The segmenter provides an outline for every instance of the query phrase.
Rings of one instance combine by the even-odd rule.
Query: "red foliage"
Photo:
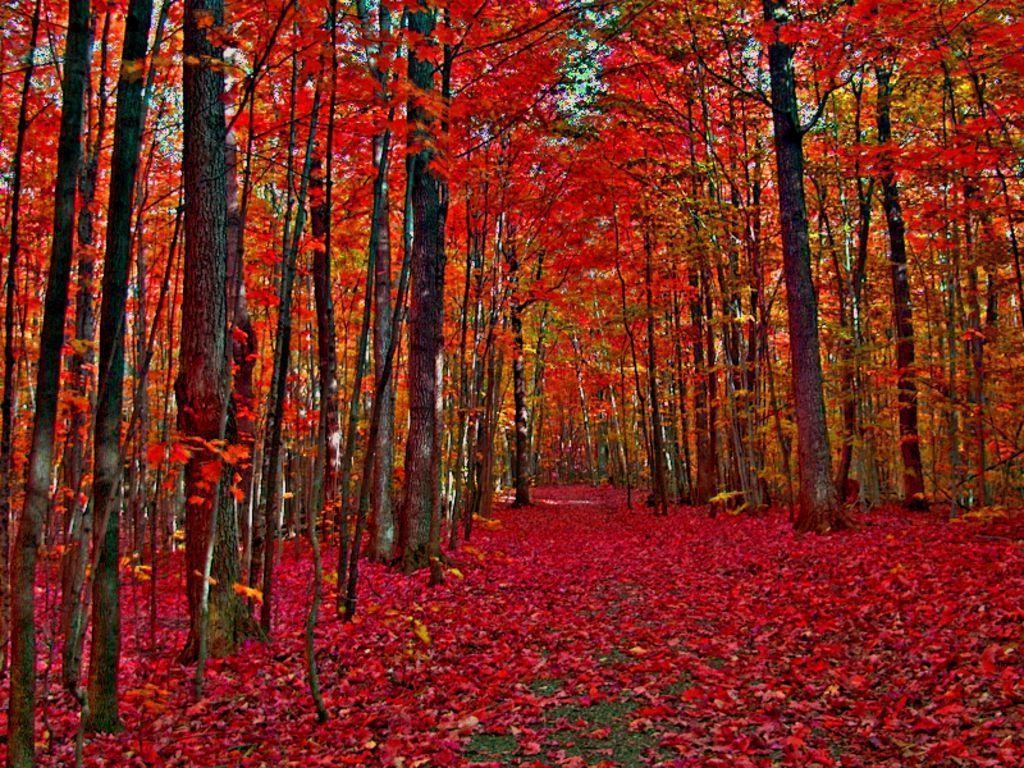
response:
[[[661,520],[642,509],[627,511],[620,492],[575,488],[537,492],[538,504],[524,511],[507,511],[455,557],[445,586],[432,589],[376,566],[367,566],[360,621],[346,625],[327,617],[318,627],[318,656],[330,723],[317,727],[304,678],[302,631],[310,574],[305,548],[287,547],[282,562],[278,637],[269,644],[252,643],[233,659],[211,663],[205,699],[193,701],[189,669],[173,662],[185,628],[182,606],[164,605],[156,655],[139,651],[148,633],[142,590],[125,586],[124,734],[87,742],[86,765],[150,766],[477,765],[869,766],[1020,765],[1024,757],[1024,667],[1019,659],[1024,602],[1024,521],[953,524],[887,509],[869,514],[861,530],[840,536],[796,536],[782,515],[709,519],[686,507]],[[76,719],[67,699],[51,691],[41,765],[70,765]],[[161,582],[161,594],[178,601],[180,572],[173,583]]]

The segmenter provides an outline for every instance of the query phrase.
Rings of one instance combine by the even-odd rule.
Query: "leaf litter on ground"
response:
[[[84,764],[91,766],[679,766],[864,766],[1007,766],[1024,764],[1024,517],[949,523],[936,516],[886,508],[866,513],[857,531],[824,536],[793,534],[783,514],[711,517],[685,506],[660,519],[641,506],[627,510],[621,491],[575,487],[538,490],[533,507],[498,510],[497,520],[453,554],[444,586],[427,588],[425,574],[408,578],[375,564],[365,567],[357,621],[347,624],[327,614],[317,626],[316,647],[329,723],[317,725],[304,676],[303,629],[312,571],[306,546],[290,541],[283,549],[275,633],[270,643],[250,642],[234,657],[211,661],[204,698],[194,700],[190,670],[174,661],[185,632],[180,561],[158,568],[161,603],[157,649],[149,649],[144,588],[127,580],[124,590],[123,732],[87,740]],[[77,716],[70,698],[52,683],[43,698],[39,765],[71,765]],[[43,668],[60,658],[52,647],[41,655]]]

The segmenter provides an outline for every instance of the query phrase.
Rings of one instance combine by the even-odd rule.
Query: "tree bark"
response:
[[[84,0],[70,0],[62,93],[62,109],[57,155],[57,175],[54,196],[53,238],[40,340],[33,429],[28,464],[26,495],[11,562],[11,674],[8,719],[8,765],[14,768],[34,765],[35,747],[34,735],[36,658],[35,637],[35,582],[37,551],[41,543],[42,521],[49,505],[54,433],[57,415],[64,328],[73,251],[76,179],[81,155],[81,133],[85,84],[88,77],[91,41],[89,3]]]
[[[370,518],[372,522],[371,539],[371,557],[385,561],[391,559],[394,545],[395,527],[392,505],[392,478],[394,463],[394,425],[395,393],[392,377],[385,382],[382,377],[388,349],[391,343],[392,325],[390,211],[388,178],[390,147],[390,132],[385,132],[374,139],[374,161],[377,168],[377,182],[374,188],[374,209],[373,222],[375,243],[373,317],[373,354],[375,385],[383,385],[379,427],[373,447],[373,486]]]
[[[78,245],[77,285],[75,320],[75,343],[70,366],[72,390],[75,396],[70,427],[71,436],[64,458],[67,482],[69,515],[66,546],[61,559],[61,634],[63,638],[61,675],[65,689],[74,694],[79,688],[85,627],[84,603],[82,589],[85,582],[89,543],[92,537],[92,503],[86,482],[85,463],[88,431],[95,398],[93,341],[95,337],[94,274],[94,203],[99,170],[99,155],[106,139],[106,122],[108,99],[105,77],[101,77],[97,100],[96,131],[83,159],[78,182],[79,206],[77,227]],[[100,51],[100,72],[106,72],[107,46],[111,13],[105,11]]]
[[[218,657],[232,653],[243,634],[251,629],[248,609],[232,589],[238,578],[236,519],[222,497],[222,463],[214,448],[225,438],[230,384],[227,330],[227,162],[222,49],[208,38],[207,31],[223,25],[223,0],[186,0],[184,18],[184,153],[183,157],[185,246],[178,378],[175,383],[178,428],[191,453],[184,470],[186,553],[186,582],[190,628],[182,659],[203,661],[207,652]],[[197,682],[202,680],[199,663]]]
[[[650,398],[651,414],[652,492],[655,515],[668,515],[667,471],[665,457],[665,451],[657,373],[658,360],[655,334],[656,328],[653,304],[653,245],[650,233],[645,231],[644,236],[645,270],[645,286],[647,346],[648,392]]]
[[[785,0],[764,0],[765,21],[773,25],[773,36],[769,48],[770,81],[784,273],[787,292],[793,394],[798,438],[799,509],[795,523],[797,530],[823,532],[848,526],[848,522],[839,503],[831,475],[831,460],[823,395],[823,380],[818,329],[817,294],[811,273],[809,236],[804,187],[803,131],[800,125],[794,69],[794,47],[786,41],[783,32],[791,16]]]
[[[919,510],[925,506],[923,472],[918,429],[918,417],[913,316],[907,264],[905,233],[898,183],[892,164],[891,147],[891,71],[881,66],[876,68],[877,88],[877,126],[879,144],[887,151],[882,156],[881,182],[883,193],[882,203],[888,229],[893,303],[893,321],[895,332],[899,434],[899,444],[903,470],[903,505]]]
[[[526,389],[524,337],[522,316],[525,308],[519,294],[520,264],[514,228],[510,228],[507,241],[504,245],[508,264],[511,293],[509,316],[512,333],[513,350],[512,367],[513,378],[514,424],[513,477],[515,489],[514,507],[528,506],[531,502],[530,495],[529,416]]]
[[[29,51],[21,86],[16,138],[11,173],[9,248],[4,289],[5,295],[3,369],[3,391],[0,397],[0,676],[6,669],[8,640],[10,633],[10,553],[9,527],[11,518],[13,425],[16,396],[15,390],[16,362],[14,332],[16,305],[16,280],[20,247],[20,214],[25,147],[29,126],[28,109],[35,60],[34,56],[40,23],[41,0],[36,0],[30,22]]]
[[[152,0],[130,0],[127,13],[117,96],[100,317],[99,376],[97,407],[94,426],[94,466],[95,562],[92,604],[92,642],[90,651],[87,731],[114,732],[120,728],[118,709],[118,681],[120,658],[119,547],[119,519],[123,466],[121,447],[123,401],[125,316],[131,248],[135,179],[138,167],[142,134],[144,67],[152,14]]]
[[[304,226],[306,197],[312,169],[314,141],[321,98],[321,81],[318,79],[314,95],[308,136],[300,180],[295,220],[290,239],[285,239],[282,276],[279,291],[279,309],[275,337],[273,374],[269,394],[267,432],[265,445],[263,474],[265,535],[262,563],[262,581],[263,601],[261,605],[260,622],[263,631],[269,633],[271,628],[273,599],[273,576],[277,546],[281,483],[278,476],[281,462],[282,437],[284,406],[291,348],[292,323],[291,310],[300,236]]]
[[[407,166],[412,179],[413,233],[409,319],[409,398],[410,425],[406,448],[404,496],[398,529],[398,549],[404,571],[411,572],[430,564],[430,559],[440,554],[428,552],[432,520],[440,513],[440,470],[441,392],[443,359],[444,227],[443,210],[447,193],[446,184],[435,167],[438,118],[430,101],[435,91],[435,64],[417,54],[418,46],[410,46],[408,58],[408,75],[415,91],[409,102],[410,150]],[[435,45],[436,12],[422,2],[408,16],[409,31],[422,37],[424,45]]]

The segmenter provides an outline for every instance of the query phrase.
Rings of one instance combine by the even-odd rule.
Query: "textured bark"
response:
[[[78,249],[75,337],[81,343],[74,346],[70,367],[72,390],[76,399],[71,418],[70,440],[64,455],[69,514],[66,547],[61,559],[61,634],[63,638],[61,675],[64,686],[69,692],[77,691],[80,677],[85,624],[82,590],[85,583],[88,545],[92,536],[92,503],[86,484],[85,461],[88,430],[95,397],[93,341],[96,329],[94,298],[94,204],[99,168],[99,156],[106,137],[106,120],[108,101],[106,78],[100,78],[96,112],[96,131],[83,159],[78,182],[79,206],[77,227]],[[99,71],[106,72],[107,44],[111,13],[104,15]]]
[[[699,505],[707,503],[716,493],[718,482],[717,459],[717,437],[716,414],[717,376],[714,370],[714,345],[704,343],[711,337],[707,325],[702,298],[706,298],[706,279],[702,280],[697,271],[691,270],[689,283],[696,297],[690,302],[691,321],[694,327],[692,350],[697,381],[694,386],[694,428],[696,443],[696,475],[693,490],[692,502]]]
[[[388,349],[391,343],[392,326],[390,211],[388,181],[390,134],[386,132],[374,138],[374,161],[377,172],[377,181],[374,187],[373,214],[373,237],[375,246],[373,316],[373,357],[375,386],[384,386],[381,403],[380,424],[372,450],[373,454],[373,485],[371,511],[370,554],[375,560],[391,560],[394,544],[395,526],[392,505],[392,479],[394,460],[393,450],[395,394],[391,377],[385,382],[382,377]]]
[[[903,466],[903,503],[910,508],[922,508],[925,504],[923,472],[918,429],[918,417],[913,316],[907,262],[905,231],[898,184],[890,155],[882,155],[882,170],[880,178],[883,192],[882,202],[888,230],[893,303],[893,322],[895,333],[900,454]],[[882,66],[875,70],[878,84],[877,123],[879,144],[884,148],[891,143],[891,73]]]
[[[223,93],[222,50],[207,38],[207,30],[223,25],[223,0],[187,0],[184,18],[184,214],[185,244],[179,372],[174,388],[178,404],[178,429],[192,452],[185,468],[186,587],[191,627],[182,658],[190,660],[231,654],[242,636],[251,631],[247,606],[234,594],[233,585],[238,579],[237,527],[233,511],[223,502],[222,463],[210,444],[225,437],[230,379],[227,363],[227,239],[226,132]]]
[[[369,556],[375,560],[390,561],[393,555],[395,532],[395,524],[392,503],[392,490],[395,393],[392,379],[382,377],[393,333],[390,216],[390,193],[388,179],[390,167],[391,131],[386,129],[372,137],[373,164],[375,171],[371,220],[370,246],[372,269],[372,302],[373,362],[375,387],[383,386],[378,425],[373,442],[368,446],[372,459],[372,496],[369,511]],[[390,99],[389,82],[391,73],[382,56],[385,44],[392,36],[392,14],[386,3],[376,3],[377,30],[373,28],[371,5],[367,0],[356,0],[356,11],[365,39],[378,41],[367,48],[368,71],[376,82],[378,106],[383,109]],[[387,114],[390,121],[394,116],[393,107]]]
[[[73,251],[76,179],[81,155],[81,132],[85,83],[88,76],[91,41],[89,3],[82,0],[70,0],[62,93],[62,110],[57,155],[57,175],[54,196],[53,235],[40,341],[35,398],[35,414],[28,464],[26,495],[11,561],[11,673],[8,718],[8,765],[14,767],[34,765],[35,676],[36,672],[35,623],[35,582],[37,551],[41,543],[42,521],[49,505],[55,423],[57,418],[61,356]]]
[[[313,251],[313,277],[317,332],[318,373],[321,407],[321,447],[324,452],[324,506],[329,517],[337,501],[337,476],[340,463],[340,435],[335,316],[331,287],[330,232],[330,210],[329,189],[324,186],[330,182],[323,177],[322,162],[315,159],[309,182],[311,203],[310,212],[312,236],[322,243]]]
[[[15,404],[15,381],[17,362],[15,354],[14,325],[16,306],[16,277],[20,248],[20,213],[25,147],[29,124],[28,118],[29,98],[34,70],[34,56],[30,55],[27,60],[21,86],[16,139],[11,172],[9,248],[4,289],[5,295],[3,369],[3,391],[0,397],[0,676],[6,670],[10,607],[9,526],[11,517],[13,424]],[[29,49],[35,51],[40,23],[41,0],[36,0],[30,22]]]
[[[522,316],[525,308],[519,294],[520,266],[517,245],[514,241],[514,232],[510,231],[510,242],[506,244],[506,256],[512,293],[509,314],[513,346],[512,370],[513,378],[514,424],[513,478],[515,491],[513,506],[517,507],[528,506],[530,502],[529,416],[526,389],[524,337]]]
[[[119,730],[118,701],[118,681],[120,657],[119,548],[119,519],[123,464],[121,449],[123,399],[125,315],[132,237],[132,219],[135,183],[141,145],[143,102],[143,69],[152,14],[152,0],[131,0],[127,10],[121,69],[118,82],[100,316],[99,377],[97,405],[94,428],[94,448],[93,491],[96,525],[94,547],[97,553],[93,582],[92,609],[92,641],[90,652],[87,730],[109,732]]]
[[[440,470],[441,390],[443,351],[444,245],[443,239],[446,184],[431,163],[436,157],[436,131],[439,121],[429,98],[435,93],[435,65],[417,54],[417,47],[410,47],[408,61],[408,76],[417,93],[409,101],[410,153],[407,165],[412,182],[413,232],[409,318],[409,404],[410,424],[406,447],[404,496],[398,529],[398,550],[404,571],[410,572],[428,565],[434,553],[428,552],[432,520],[440,513]],[[409,30],[422,36],[425,44],[432,43],[437,14],[421,3],[408,17]]]
[[[246,531],[250,530],[253,500],[252,488],[254,452],[256,437],[255,400],[253,379],[258,343],[248,309],[244,275],[244,216],[239,194],[237,176],[238,162],[237,149],[233,136],[228,134],[226,144],[226,171],[227,219],[226,229],[227,259],[226,284],[233,369],[232,386],[227,437],[245,451],[235,470],[233,481],[241,495],[236,507],[239,511],[237,518],[246,521]],[[243,564],[239,571],[246,576],[248,572]]]
[[[798,530],[826,531],[847,526],[831,475],[831,460],[823,396],[823,379],[818,328],[817,295],[811,272],[809,235],[804,186],[803,132],[800,125],[795,82],[793,46],[784,40],[783,31],[790,18],[787,3],[776,0],[764,0],[764,17],[774,28],[768,50],[783,261],[787,298],[793,394],[798,441],[799,508],[795,525]]]
[[[649,232],[644,232],[645,265],[645,284],[648,391],[650,399],[651,415],[652,491],[655,514],[667,515],[668,510],[667,472],[662,424],[660,396],[657,377],[658,359],[655,335],[656,330],[653,303],[653,245]]]

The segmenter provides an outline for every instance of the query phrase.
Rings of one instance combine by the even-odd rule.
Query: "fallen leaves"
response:
[[[87,742],[85,765],[238,766],[729,766],[1008,766],[1024,762],[1024,677],[1019,648],[1024,639],[1024,527],[1009,519],[956,526],[891,510],[876,512],[862,531],[826,536],[794,536],[783,516],[707,518],[696,510],[675,510],[667,521],[624,508],[615,492],[584,491],[597,504],[572,504],[579,490],[543,490],[538,507],[496,516],[503,523],[452,554],[446,568],[462,576],[428,590],[425,574],[408,579],[377,564],[365,565],[365,599],[356,625],[325,617],[317,628],[318,661],[331,724],[317,726],[303,676],[302,624],[308,604],[309,556],[295,543],[283,547],[277,606],[282,623],[270,644],[250,643],[233,658],[210,661],[205,699],[191,697],[191,670],[173,661],[184,633],[181,565],[155,569],[162,603],[156,655],[139,644],[149,625],[139,611],[125,610],[124,733]],[[52,732],[39,764],[53,767],[73,760],[74,708],[58,691],[48,706]]]

